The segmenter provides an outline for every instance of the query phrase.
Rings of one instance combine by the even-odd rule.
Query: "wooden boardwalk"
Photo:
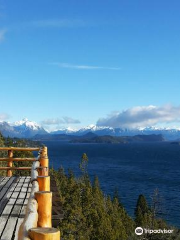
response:
[[[18,240],[43,239],[47,239],[60,240],[60,231],[52,226],[58,227],[60,221],[63,217],[62,205],[61,204],[55,179],[49,175],[49,161],[47,153],[47,147],[44,146],[40,148],[0,147],[0,151],[7,151],[7,157],[0,157],[0,161],[7,162],[7,167],[0,166],[0,170],[7,170],[7,177],[0,176],[0,240]],[[20,151],[31,152],[38,151],[38,157],[34,158],[13,158],[13,151]],[[13,176],[13,170],[31,170],[30,176]],[[32,167],[16,167],[12,164],[19,161],[24,162],[33,162]]]
[[[0,240],[18,240],[18,233],[19,227],[23,221],[25,216],[25,212],[31,190],[31,182],[30,184],[31,177],[27,176],[21,177],[0,177]],[[51,188],[53,192],[53,204],[52,223],[54,227],[57,227],[59,222],[63,217],[62,207],[59,200],[59,196],[56,185],[55,181],[52,177],[51,182]]]
[[[31,186],[30,179],[32,179],[28,176],[24,177],[25,176],[21,177],[0,177],[0,239],[3,240],[17,240],[18,231],[19,227],[23,220],[25,215],[25,211],[30,193],[31,191]]]

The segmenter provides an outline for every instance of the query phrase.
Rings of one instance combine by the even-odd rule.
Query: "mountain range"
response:
[[[25,118],[25,119],[16,122],[12,124],[9,123],[4,121],[2,122],[0,122],[0,132],[4,135],[2,136],[9,137],[7,136],[11,137],[26,138],[30,138],[36,135],[37,134],[46,134],[47,132],[44,128],[37,124],[36,122],[30,121],[29,120]]]
[[[0,123],[0,131],[5,137],[10,136],[10,137],[29,138],[35,137],[41,138],[41,136],[45,136],[45,135],[52,139],[56,139],[59,137],[54,135],[61,135],[82,136],[88,133],[93,133],[97,135],[98,136],[102,136],[106,135],[118,137],[121,136],[127,136],[146,135],[150,135],[154,134],[158,135],[162,135],[165,140],[179,140],[180,138],[180,129],[172,128],[174,129],[166,128],[162,128],[150,127],[134,129],[122,128],[102,127],[94,125],[90,125],[84,128],[78,129],[80,130],[76,130],[69,128],[61,129],[57,131],[48,132],[41,126],[35,122],[29,120],[25,118],[25,119],[16,122],[12,124],[9,123],[4,121]]]

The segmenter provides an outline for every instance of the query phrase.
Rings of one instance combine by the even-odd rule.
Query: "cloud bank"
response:
[[[66,63],[61,63],[55,62],[53,63],[49,63],[52,65],[56,65],[61,68],[75,69],[84,70],[96,70],[100,69],[109,70],[121,70],[121,68],[119,67],[106,67],[100,66],[84,65],[77,65]]]
[[[61,118],[56,118],[46,119],[42,121],[41,122],[42,125],[53,125],[68,124],[78,124],[81,122],[77,119],[74,119],[70,117],[65,116]]]
[[[175,106],[170,105],[160,106],[162,107],[155,106],[149,105],[151,106],[139,106],[131,108],[128,109],[121,112],[116,112],[111,114],[104,118],[100,118],[97,122],[98,127],[99,126],[109,126],[115,128],[129,128],[146,127],[155,125],[161,123],[171,123],[180,121],[180,106],[175,107]]]

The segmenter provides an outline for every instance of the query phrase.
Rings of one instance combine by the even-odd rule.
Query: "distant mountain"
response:
[[[44,141],[57,141],[55,140],[62,141],[71,141],[75,139],[82,139],[80,138],[85,139],[83,138],[91,139],[97,136],[96,134],[90,132],[88,133],[87,133],[81,136],[72,135],[64,134],[38,134],[33,137],[33,140]]]
[[[157,128],[155,127],[140,128],[134,129],[123,128],[101,127],[103,126],[90,125],[86,127],[76,130],[69,127],[48,133],[44,128],[35,122],[33,121],[29,121],[29,120],[25,118],[25,119],[16,122],[12,124],[11,124],[7,122],[0,122],[0,132],[5,136],[24,138],[31,138],[35,136],[40,139],[41,138],[53,139],[58,138],[68,138],[67,136],[65,137],[65,135],[76,136],[82,136],[86,134],[94,134],[98,136],[104,136],[106,135],[118,137],[124,136],[147,135],[159,135],[159,134],[163,136],[165,140],[172,141],[179,139],[180,139],[180,129]],[[59,135],[58,137],[53,136],[55,135]],[[64,137],[60,136],[60,135],[64,135]]]
[[[134,129],[122,128],[102,127],[101,127],[94,125],[89,125],[88,127],[82,128],[78,130],[68,129],[62,129],[52,133],[55,134],[65,134],[70,135],[81,136],[87,133],[93,133],[99,136],[109,135],[112,136],[126,136],[145,135],[150,135],[154,134],[157,135],[161,134],[165,139],[166,140],[175,140],[180,138],[180,129],[159,128],[153,127],[140,128]]]
[[[88,138],[86,133],[83,137],[79,137],[77,138],[72,140],[71,143],[111,143],[113,144],[118,143],[122,143],[139,142],[160,142],[164,141],[164,139],[162,135],[154,135],[156,134],[150,135],[145,135],[127,136],[121,136],[121,137],[105,135],[106,136],[97,136]]]
[[[23,120],[16,122],[12,124],[10,124],[6,122],[0,122],[0,132],[4,135],[2,136],[9,137],[7,136],[11,137],[28,138],[30,138],[36,135],[37,134],[42,134],[40,135],[47,134],[47,131],[36,123],[37,122],[30,121],[27,119],[23,119]]]
[[[4,135],[2,136],[9,137],[7,136],[12,137],[19,137],[19,133],[15,131],[14,127],[9,124],[6,122],[0,122],[0,132]]]
[[[111,136],[109,135],[99,136],[93,133],[90,132],[83,135],[79,136],[63,134],[45,134],[43,135],[39,134],[33,137],[33,140],[42,141],[66,141],[72,143],[121,143],[140,142],[160,142],[164,141],[164,139],[162,135],[154,135],[156,134],[149,135],[145,135],[125,136]]]
[[[71,135],[72,134],[76,134],[77,131],[69,127],[68,128],[60,129],[61,130],[52,131],[51,134],[67,134]]]

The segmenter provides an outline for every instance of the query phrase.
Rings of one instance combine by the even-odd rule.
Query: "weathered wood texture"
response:
[[[31,191],[31,182],[30,184],[31,177],[0,177],[0,240],[17,240],[19,227],[23,221],[25,216],[25,212],[28,201]],[[59,196],[57,189],[56,183],[52,175],[51,177],[51,191],[53,192],[52,207],[52,223],[54,227],[58,227],[59,220],[63,218],[63,214]]]
[[[0,158],[0,161],[9,161],[13,160],[13,162],[16,161],[36,161],[36,158],[12,158],[14,159],[6,158]]]
[[[23,220],[24,219],[26,207],[31,190],[31,185],[29,176],[25,177],[1,177],[0,180],[0,239],[3,240],[17,240],[18,232],[19,227]]]
[[[5,151],[9,150],[18,151],[38,151],[41,149],[39,148],[28,148],[14,147],[0,147],[0,151]]]

